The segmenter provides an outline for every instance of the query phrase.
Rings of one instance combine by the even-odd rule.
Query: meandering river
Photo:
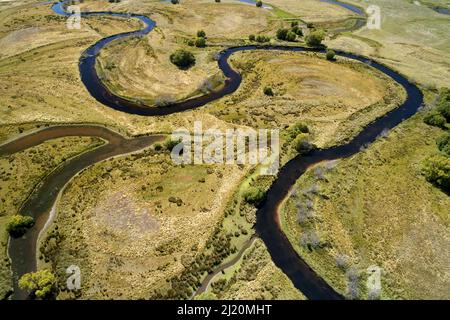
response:
[[[406,90],[407,98],[403,104],[370,124],[348,143],[327,149],[314,151],[306,156],[297,156],[282,167],[275,181],[269,190],[265,202],[257,211],[256,234],[264,241],[275,264],[288,276],[295,286],[310,299],[343,299],[340,295],[309,267],[297,253],[280,228],[278,213],[278,208],[300,176],[311,166],[323,161],[348,157],[357,153],[361,148],[374,141],[383,131],[394,127],[417,112],[423,101],[422,93],[415,85],[395,71],[368,58],[336,50],[337,56],[348,58],[371,66],[392,78]],[[36,218],[36,225],[21,239],[10,239],[9,251],[15,282],[15,291],[14,298],[20,299],[26,298],[26,294],[17,288],[17,279],[23,274],[36,269],[36,242],[40,231],[47,221],[50,209],[56,200],[57,196],[71,178],[86,167],[113,156],[138,151],[163,137],[155,136],[127,139],[116,133],[103,127],[87,126],[58,126],[36,132],[13,141],[0,147],[0,154],[10,154],[38,144],[49,139],[66,136],[97,136],[107,140],[107,144],[73,159],[50,174],[22,207],[21,213],[31,215]],[[201,107],[236,91],[240,86],[242,78],[238,72],[232,69],[228,62],[229,57],[236,52],[255,50],[264,50],[270,52],[288,51],[299,52],[308,51],[325,52],[309,48],[286,46],[246,46],[227,48],[220,52],[217,57],[218,65],[226,78],[224,86],[218,91],[163,107],[148,106],[136,101],[117,96],[102,83],[95,69],[96,57],[102,48],[113,41],[132,36],[148,34],[157,24],[145,15],[105,12],[83,12],[82,16],[94,16],[104,15],[122,17],[133,17],[143,22],[144,27],[137,31],[118,34],[100,40],[83,52],[79,64],[81,80],[94,98],[105,106],[127,113],[145,116],[158,116],[171,114]],[[53,5],[54,13],[67,15],[61,2]]]

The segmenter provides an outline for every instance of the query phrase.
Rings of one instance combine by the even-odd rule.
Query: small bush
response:
[[[301,28],[297,26],[295,26],[291,28],[291,31],[295,33],[295,34],[299,36],[303,36],[303,32]]]
[[[326,52],[326,59],[330,61],[334,61],[335,59],[335,51],[330,49],[329,48]]]
[[[194,55],[190,52],[186,50],[180,49],[179,49],[170,55],[170,61],[181,69],[186,69],[190,67],[195,64],[195,59]]]
[[[192,47],[193,46],[195,45],[195,41],[191,39],[187,41],[187,45]]]
[[[425,162],[422,171],[427,180],[428,181],[443,189],[446,193],[450,192],[450,157],[443,155],[435,155],[428,158]]]
[[[315,148],[314,145],[309,142],[308,138],[308,134],[303,133],[301,134],[300,134],[294,139],[293,144],[294,149],[301,155],[305,155],[312,151]]]
[[[206,34],[204,30],[201,30],[197,31],[197,37],[201,38],[205,38],[206,36]]]
[[[216,3],[220,3],[222,1],[220,0],[215,0]]]
[[[206,39],[204,37],[200,37],[198,38],[197,38],[195,42],[195,46],[198,47],[202,48],[206,46]]]
[[[11,216],[7,225],[7,230],[9,234],[13,237],[20,237],[26,233],[27,229],[31,228],[34,224],[34,220],[33,217],[29,216],[18,215],[14,215],[12,216]]]
[[[305,134],[309,133],[309,129],[307,125],[305,123],[301,122],[298,122],[295,124],[290,128],[289,129],[289,134],[291,138],[295,138],[300,134],[304,133]]]
[[[323,31],[321,30],[313,30],[315,31],[311,31],[306,37],[306,42],[309,46],[316,47],[320,46],[321,45],[323,40],[324,40],[325,35]]]
[[[156,143],[154,146],[154,150],[156,151],[160,151],[164,148],[163,147],[160,143]]]
[[[256,7],[261,8],[263,4],[262,1],[258,0],[257,2],[256,0]]]
[[[269,96],[273,96],[274,95],[273,91],[271,87],[265,87],[263,91],[265,95]]]
[[[439,150],[445,154],[450,156],[450,134],[448,133],[447,133],[442,136],[438,138],[436,142]]]
[[[439,113],[435,111],[430,111],[424,118],[424,122],[429,125],[438,127],[443,128],[445,128],[446,123],[446,119]]]
[[[450,122],[450,101],[441,101],[437,109],[440,114],[445,118],[447,122]]]
[[[171,152],[172,151],[174,147],[180,143],[181,143],[181,139],[176,140],[168,139],[167,139],[164,143],[165,148],[169,151]]]
[[[440,103],[446,102],[450,102],[450,89],[448,88],[442,88],[440,91]]]
[[[294,32],[290,31],[289,31],[286,36],[286,41],[293,42],[295,41],[297,36]]]
[[[290,30],[283,28],[281,28],[277,30],[276,35],[277,39],[282,40],[286,40],[287,35],[289,31]]]
[[[174,4],[179,4],[179,0],[171,0],[171,3]]]
[[[251,204],[257,207],[262,201],[263,200],[265,196],[264,192],[260,189],[256,187],[249,187],[244,193],[243,195],[244,199],[247,203]]]
[[[250,34],[252,35],[249,35],[249,40],[251,41],[255,41],[255,39],[256,39],[254,34]]]
[[[256,37],[256,41],[260,43],[263,43],[271,41],[269,40],[271,39],[267,36],[259,35]]]
[[[292,21],[291,24],[291,28],[298,27],[298,21]]]

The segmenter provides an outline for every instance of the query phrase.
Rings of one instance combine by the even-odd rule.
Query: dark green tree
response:
[[[196,60],[195,61],[195,56],[190,52],[186,50],[182,49],[179,49],[170,55],[170,61],[181,69],[186,69],[194,65]]]
[[[265,87],[263,91],[265,95],[269,96],[273,96],[274,95],[273,91],[271,87]]]
[[[330,49],[329,48],[326,52],[326,59],[332,61],[336,60],[335,59],[335,51]]]
[[[265,193],[260,189],[256,187],[248,187],[246,191],[243,194],[244,200],[248,203],[253,205],[257,207],[263,200],[265,196]]]
[[[313,144],[310,143],[308,138],[308,134],[307,134],[301,133],[303,134],[300,134],[294,139],[293,144],[294,149],[301,155],[305,155],[312,151],[315,148]]]
[[[287,35],[289,31],[289,30],[285,28],[281,28],[277,30],[276,35],[277,39],[282,40],[286,40]]]
[[[7,225],[7,230],[10,235],[10,236],[15,238],[20,237],[26,233],[27,229],[31,228],[34,224],[34,220],[33,217],[29,216],[18,215],[14,215],[10,217],[10,218]]]
[[[311,31],[306,37],[306,42],[309,46],[316,47],[320,46],[325,36],[324,31],[320,30],[313,30],[315,31]]]
[[[440,114],[439,112],[435,111],[430,111],[424,118],[424,122],[429,125],[438,127],[443,128],[445,128],[446,122],[446,121],[445,117]]]
[[[293,42],[295,41],[297,36],[294,32],[290,31],[289,31],[286,36],[286,41]]]
[[[425,162],[423,168],[423,172],[427,180],[442,189],[446,192],[450,192],[450,157],[444,155],[435,155],[428,158]]]
[[[439,150],[445,154],[449,156],[450,156],[450,133],[446,133],[437,139],[436,142]]]
[[[198,37],[195,42],[195,46],[198,47],[202,48],[206,46],[206,39],[203,37]]]
[[[303,32],[301,28],[297,26],[295,26],[291,28],[291,31],[295,33],[295,34],[299,36],[303,36]]]

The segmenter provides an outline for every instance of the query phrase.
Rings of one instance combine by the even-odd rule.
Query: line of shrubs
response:
[[[189,299],[196,288],[200,287],[202,276],[206,273],[212,273],[214,268],[218,266],[223,260],[231,254],[236,252],[237,248],[231,245],[231,238],[234,236],[230,233],[224,234],[225,233],[217,226],[213,235],[206,244],[206,248],[210,250],[210,253],[201,253],[196,256],[193,262],[188,265],[181,274],[168,280],[170,287],[166,292],[155,292],[152,299]]]
[[[436,143],[439,153],[432,155],[426,159],[423,165],[422,171],[428,181],[440,188],[446,193],[450,193],[450,134],[448,131],[448,126],[450,122],[450,89],[441,89],[438,103],[436,109],[427,113],[424,118],[424,122],[429,125],[438,127],[446,131],[445,133],[436,140]]]

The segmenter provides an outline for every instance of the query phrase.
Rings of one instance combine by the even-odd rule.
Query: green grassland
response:
[[[382,268],[382,299],[448,299],[450,278],[444,271],[449,263],[448,249],[449,243],[449,218],[450,197],[426,181],[421,172],[424,159],[437,152],[435,139],[444,132],[440,129],[423,124],[423,112],[405,122],[370,146],[351,158],[320,165],[310,170],[297,181],[292,194],[281,210],[281,219],[284,230],[295,248],[312,267],[340,292],[348,295],[348,278],[351,273],[358,276],[359,298],[366,298],[368,293],[366,289],[367,268],[373,264]],[[316,241],[307,240],[313,233]]]

